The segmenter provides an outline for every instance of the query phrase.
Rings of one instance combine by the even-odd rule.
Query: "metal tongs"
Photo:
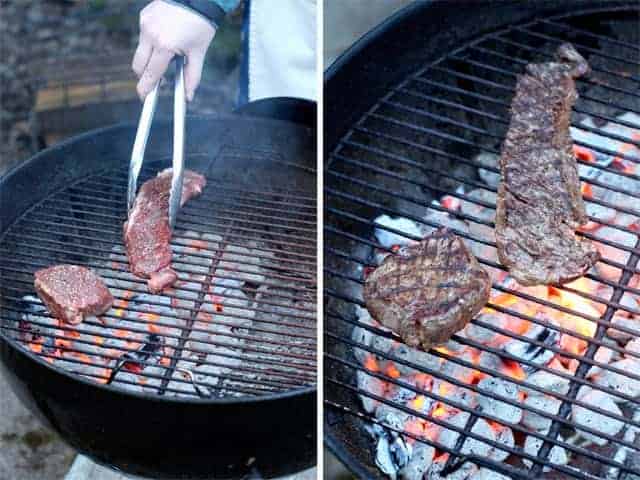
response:
[[[184,167],[184,142],[186,105],[184,75],[184,58],[177,55],[175,59],[176,73],[174,87],[174,113],[173,136],[172,178],[169,201],[169,222],[172,229],[173,229],[180,206],[182,191]],[[130,162],[128,182],[127,204],[128,216],[133,207],[136,196],[138,178],[144,158],[145,151],[158,98],[159,82],[145,99],[136,134]]]

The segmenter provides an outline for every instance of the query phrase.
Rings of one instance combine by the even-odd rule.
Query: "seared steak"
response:
[[[597,262],[599,255],[589,241],[575,236],[575,229],[587,222],[584,203],[582,199],[576,161],[572,149],[569,126],[572,107],[578,97],[574,79],[586,73],[590,67],[569,43],[558,47],[555,62],[527,65],[525,74],[519,77],[511,107],[511,119],[500,159],[502,178],[498,191],[496,218],[496,240],[499,259],[517,281],[524,286],[568,282],[584,274]]]
[[[39,296],[53,316],[70,324],[77,324],[82,322],[85,316],[95,316],[103,314],[112,306],[113,298],[102,279],[89,269],[84,267],[72,265],[59,265],[40,270],[35,273],[34,286]]]
[[[478,263],[461,239],[445,228],[441,228],[418,243],[400,248],[395,255],[389,255],[366,279],[364,290],[364,300],[372,317],[399,335],[408,345],[425,349],[446,341],[457,331],[464,327],[489,299],[491,282],[488,274]]]
[[[142,185],[136,199],[128,220],[124,225],[124,240],[131,270],[136,276],[148,279],[148,289],[153,293],[157,293],[170,286],[177,280],[177,276],[171,267],[172,253],[170,245],[171,235],[171,229],[169,223],[169,198],[172,176],[172,169],[165,169],[154,178],[149,180]],[[201,193],[206,183],[204,176],[187,169],[184,174],[181,205]]]

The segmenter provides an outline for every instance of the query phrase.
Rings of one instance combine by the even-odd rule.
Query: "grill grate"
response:
[[[626,299],[640,299],[640,248],[638,199],[640,195],[640,121],[622,113],[640,113],[640,48],[633,42],[591,32],[569,16],[538,20],[481,36],[422,69],[395,86],[358,120],[331,153],[325,173],[325,226],[326,322],[327,409],[342,421],[354,421],[364,436],[364,426],[379,425],[385,430],[433,447],[445,463],[440,475],[453,472],[467,461],[514,478],[540,478],[550,468],[560,478],[623,478],[626,473],[640,474],[637,464],[615,454],[615,448],[626,448],[630,455],[640,456],[640,445],[631,437],[601,431],[596,423],[578,429],[608,442],[609,450],[578,443],[561,436],[577,426],[571,414],[575,406],[602,415],[599,421],[624,421],[625,431],[640,427],[639,416],[632,416],[640,401],[625,390],[595,383],[589,373],[593,368],[622,375],[629,382],[640,380],[640,374],[618,368],[595,354],[604,346],[618,355],[637,360],[640,354],[612,341],[614,315],[640,316],[640,304]],[[603,247],[603,260],[584,279],[594,289],[576,288],[575,283],[554,289],[596,307],[587,311],[494,280],[490,309],[500,314],[585,342],[583,351],[573,351],[477,317],[471,324],[491,334],[552,352],[572,364],[574,370],[562,370],[486,344],[459,333],[443,348],[432,349],[420,364],[397,353],[396,337],[365,319],[355,306],[364,307],[361,293],[367,269],[377,266],[381,253],[393,253],[393,247],[380,241],[374,230],[414,241],[423,236],[373,219],[384,214],[409,220],[422,229],[446,225],[471,245],[479,261],[498,277],[504,270],[495,257],[492,219],[481,214],[495,210],[496,184],[479,175],[480,169],[495,177],[500,169],[481,160],[479,153],[498,154],[509,120],[508,108],[517,76],[528,63],[549,60],[561,41],[571,41],[592,65],[593,74],[576,82],[580,95],[573,114],[574,144],[596,158],[615,157],[615,162],[596,162],[577,153],[582,182],[600,195],[585,194],[591,220],[598,228],[579,233]],[[538,432],[406,379],[421,376],[516,407],[549,420],[548,428]],[[556,413],[478,387],[477,381],[468,381],[453,374],[453,365],[486,377],[507,381],[524,391],[541,393],[560,402]],[[469,416],[461,426],[432,409],[428,411],[361,385],[359,378],[380,379],[386,391],[404,391],[410,399],[426,398]],[[399,425],[376,416],[360,402],[375,402],[442,430],[459,434],[455,442],[447,444],[424,429],[419,435],[408,421]],[[527,304],[557,314],[569,314],[591,328],[589,333],[537,317],[519,306]],[[508,445],[477,433],[473,428],[479,419],[511,428],[517,442]],[[626,405],[620,413],[577,399],[582,387],[605,393]],[[516,364],[528,372],[523,376],[498,367],[490,368],[460,354],[466,349],[499,357],[501,366]],[[568,381],[567,393],[532,383],[529,375],[540,371]],[[473,439],[505,452],[509,461],[461,451]],[[539,439],[538,451],[524,451],[518,438],[526,435]],[[560,446],[573,457],[569,463],[557,461],[551,451]],[[638,337],[640,330],[616,323],[615,331]],[[511,304],[498,301],[507,295],[514,300]],[[631,135],[622,133],[622,127],[634,130]],[[374,367],[361,359],[374,358]],[[614,215],[601,214],[609,208]]]
[[[315,301],[316,295],[315,264],[316,198],[308,191],[275,187],[263,182],[227,179],[212,167],[252,155],[229,149],[223,150],[207,174],[207,187],[201,196],[188,203],[179,214],[172,241],[174,268],[181,280],[162,296],[147,293],[146,281],[131,275],[122,242],[122,225],[126,217],[126,170],[103,171],[72,183],[34,206],[8,229],[0,240],[2,309],[0,313],[0,333],[12,343],[49,363],[53,367],[116,388],[147,394],[186,397],[258,396],[306,388],[315,385],[316,341]],[[89,318],[76,327],[63,324],[50,317],[33,291],[33,271],[61,262],[86,265],[100,273],[114,295],[114,308],[99,318]],[[142,182],[156,173],[167,159],[157,159],[142,171]],[[293,169],[293,164],[267,158],[262,162],[283,169]],[[195,155],[194,161],[206,160],[207,155]]]

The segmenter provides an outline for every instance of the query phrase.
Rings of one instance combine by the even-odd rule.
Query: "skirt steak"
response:
[[[171,236],[171,229],[169,223],[169,198],[172,176],[172,169],[165,169],[154,178],[150,179],[141,186],[128,220],[124,225],[124,240],[129,261],[131,272],[137,276],[148,280],[148,287],[150,292],[157,293],[174,284],[177,279],[177,275],[171,267],[172,253],[170,244]],[[206,177],[187,169],[184,174],[181,205],[201,193],[206,183]]]
[[[403,247],[394,255],[389,255],[366,279],[364,290],[364,300],[372,317],[399,335],[409,346],[427,349],[448,340],[455,332],[463,328],[486,303],[489,299],[491,284],[489,275],[478,263],[461,239],[445,228],[441,228],[418,243]]]
[[[71,324],[78,324],[82,322],[85,316],[97,316],[103,314],[111,308],[114,299],[102,279],[88,268],[72,265],[58,265],[37,271],[34,276],[34,285],[37,293],[52,315],[56,318]]]
[[[587,222],[575,157],[573,153],[569,127],[572,108],[578,96],[574,79],[588,72],[589,67],[583,57],[569,44],[564,43],[558,48],[555,62],[527,65],[525,74],[519,77],[511,107],[511,119],[500,159],[502,178],[498,191],[496,218],[496,240],[499,259],[521,285],[560,284],[576,279],[586,273],[600,258],[590,241],[576,236],[575,229]]]

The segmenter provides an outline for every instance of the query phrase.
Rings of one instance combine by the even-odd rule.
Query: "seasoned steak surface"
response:
[[[148,288],[153,293],[157,293],[170,286],[177,280],[177,276],[171,267],[172,253],[170,245],[171,235],[171,229],[169,223],[169,199],[172,176],[172,169],[165,169],[154,178],[150,179],[141,186],[128,220],[124,225],[124,240],[131,270],[136,276],[148,279]],[[206,177],[187,169],[184,173],[181,205],[201,193],[206,183]]]
[[[77,324],[83,321],[84,317],[101,315],[111,308],[114,299],[102,279],[88,268],[72,265],[63,264],[39,270],[35,273],[34,286],[39,296],[53,316],[70,324]]]
[[[557,49],[556,61],[542,64],[529,64],[524,75],[519,77],[511,107],[511,119],[500,159],[502,178],[498,191],[496,218],[496,240],[499,259],[521,285],[533,285],[568,282],[586,273],[598,260],[598,253],[588,240],[575,236],[575,229],[588,222],[581,193],[576,161],[573,153],[569,127],[572,108],[577,98],[574,79],[586,73],[590,67],[570,44],[563,44]]]
[[[463,328],[486,303],[489,298],[491,282],[488,274],[478,263],[461,239],[445,228],[441,228],[418,243],[403,247],[394,255],[389,255],[366,279],[363,298],[372,317],[401,336],[408,345],[425,349],[446,341],[457,331]]]

